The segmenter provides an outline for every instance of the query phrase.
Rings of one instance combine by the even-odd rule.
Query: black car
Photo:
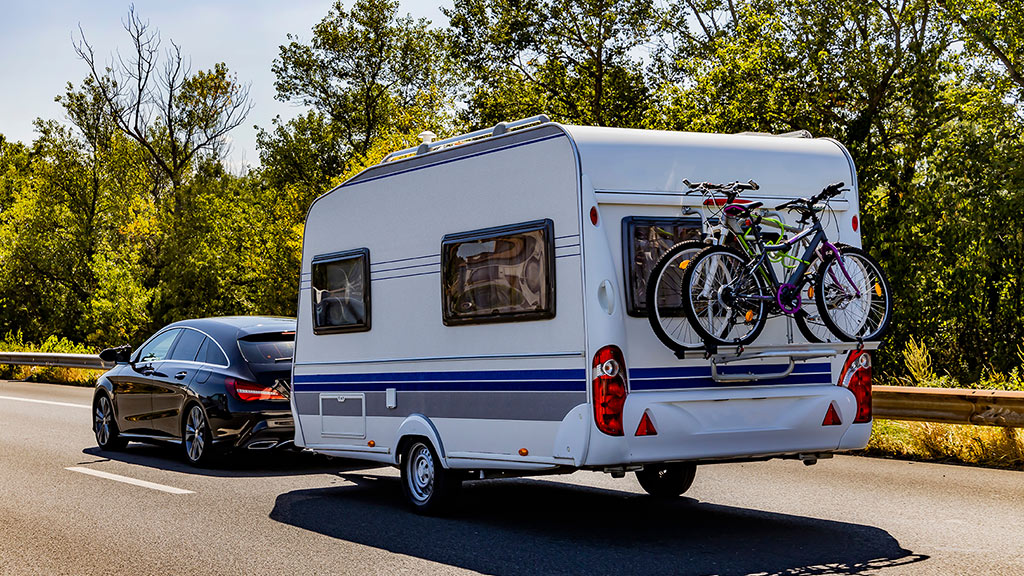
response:
[[[207,464],[219,452],[232,449],[264,449],[293,446],[294,426],[289,403],[291,370],[296,323],[294,319],[275,317],[220,317],[180,321],[169,325],[150,337],[135,353],[129,346],[104,350],[100,357],[118,364],[98,379],[93,405],[93,426],[99,447],[104,450],[122,448],[130,441],[180,444],[186,460],[195,465]]]

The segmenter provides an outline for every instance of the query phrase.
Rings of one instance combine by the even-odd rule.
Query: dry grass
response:
[[[868,454],[920,460],[951,462],[1006,468],[1024,469],[1024,429],[937,423],[876,420],[870,441],[864,452]]]

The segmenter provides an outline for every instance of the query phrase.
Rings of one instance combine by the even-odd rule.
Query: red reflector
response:
[[[857,231],[858,229],[859,223],[857,214],[852,217],[852,227],[853,231]]]
[[[592,207],[590,211],[590,219],[592,223],[595,227],[598,223],[599,215],[598,211],[596,207]]]
[[[643,415],[636,431],[635,436],[650,436],[657,435],[657,432],[651,420],[647,411],[645,411]]]
[[[273,388],[265,387],[249,382],[228,377],[225,381],[226,388],[231,395],[242,401],[273,400],[283,400],[286,398]]]
[[[824,419],[821,426],[841,425],[842,423],[838,414],[835,409],[834,405],[830,404]]]
[[[622,416],[624,404],[628,393],[624,360],[621,350],[616,346],[610,345],[599,349],[593,358],[593,396],[595,415],[595,422],[599,430],[607,435],[618,436],[623,436],[623,425]]]

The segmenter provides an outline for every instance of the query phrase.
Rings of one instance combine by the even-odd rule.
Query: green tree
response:
[[[318,145],[330,143],[336,150],[329,158],[333,170],[337,159],[364,155],[375,140],[391,131],[399,110],[419,104],[423,96],[446,84],[442,37],[426,20],[398,15],[399,2],[395,0],[357,0],[350,11],[346,11],[340,2],[336,2],[325,18],[314,27],[311,41],[307,44],[290,35],[291,42],[281,47],[279,57],[272,66],[278,100],[297,102],[316,111],[288,124],[277,123],[276,133],[287,143],[292,137],[309,143],[311,134]],[[264,144],[270,144],[272,139],[264,137]],[[442,98],[435,105],[445,105]]]
[[[514,0],[456,0],[452,9],[442,9],[451,22],[456,57],[469,72],[469,117],[474,124],[487,124],[547,112],[560,121],[609,126],[639,126],[648,107],[648,85],[635,52],[652,38],[655,12],[651,0],[548,0],[529,2]]]

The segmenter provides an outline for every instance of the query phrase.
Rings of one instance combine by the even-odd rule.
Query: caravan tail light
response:
[[[607,435],[618,436],[623,436],[623,409],[627,393],[628,395],[624,360],[621,350],[616,346],[609,345],[602,348],[595,354],[593,362],[593,394],[596,424],[599,430]]]
[[[224,382],[229,393],[236,398],[243,401],[272,400],[285,400],[284,396],[274,389],[246,381],[233,378],[227,378]]]
[[[840,376],[839,385],[847,388],[854,394],[857,404],[857,410],[853,423],[864,423],[872,421],[871,392],[871,357],[867,351],[855,350],[850,352],[848,356]]]

